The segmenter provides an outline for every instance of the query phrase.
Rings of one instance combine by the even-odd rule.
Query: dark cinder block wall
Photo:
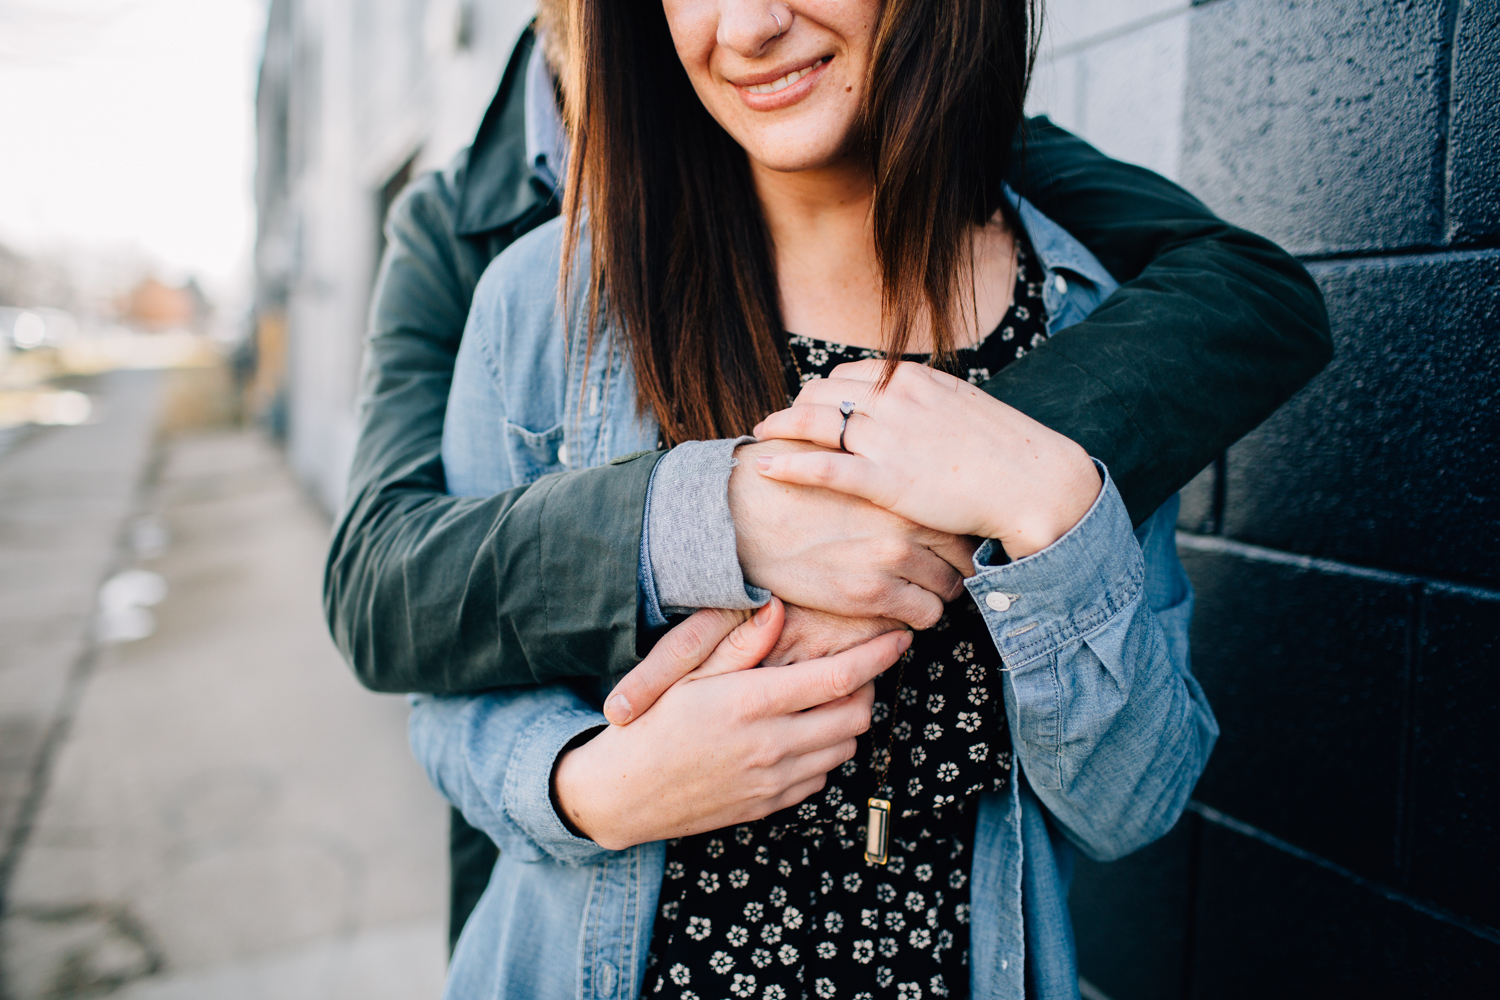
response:
[[[1304,258],[1326,295],[1339,356],[1319,378],[1196,480],[1185,494],[1179,548],[1198,591],[1193,660],[1224,731],[1189,815],[1166,839],[1115,865],[1080,864],[1072,898],[1086,990],[1109,998],[1466,997],[1500,994],[1500,0],[1213,0],[1190,10],[1180,180],[1224,216],[1275,239]]]

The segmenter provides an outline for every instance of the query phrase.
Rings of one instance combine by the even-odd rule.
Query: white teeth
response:
[[[819,62],[800,70],[795,71],[769,83],[750,86],[746,89],[753,94],[769,94],[778,92],[795,83],[821,64],[821,59]]]

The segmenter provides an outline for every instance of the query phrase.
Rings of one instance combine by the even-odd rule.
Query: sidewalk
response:
[[[328,525],[291,482],[277,453],[254,432],[214,429],[167,435],[156,454],[160,465],[137,492],[121,467],[111,473],[112,506],[102,502],[88,532],[74,525],[79,483],[103,483],[102,461],[148,469],[148,446],[86,449],[67,440],[73,432],[103,432],[116,398],[134,400],[135,413],[152,411],[164,380],[135,375],[95,399],[100,423],[22,442],[0,460],[0,494],[12,469],[42,447],[55,467],[72,467],[33,498],[38,511],[54,510],[55,544],[0,529],[5,598],[26,591],[26,573],[39,574],[21,614],[8,609],[0,642],[0,692],[9,728],[17,673],[38,672],[39,642],[71,629],[76,695],[32,696],[34,728],[47,732],[46,704],[56,705],[65,726],[8,885],[3,935],[4,1000],[105,996],[139,1000],[321,1000],[437,997],[444,969],[445,808],[406,751],[404,702],[361,691],[332,647],[320,616],[319,585]],[[93,648],[81,629],[105,572],[132,567],[161,573],[169,587],[150,637]],[[15,767],[0,786],[0,820],[15,830]],[[140,544],[117,555],[113,541],[134,536]],[[26,549],[32,570],[12,561],[18,545]],[[48,572],[67,577],[67,585],[39,582]]]

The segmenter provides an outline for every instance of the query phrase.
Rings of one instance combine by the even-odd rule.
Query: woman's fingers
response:
[[[772,596],[767,603],[755,612],[750,619],[737,627],[724,638],[702,664],[688,676],[694,679],[700,679],[755,667],[774,649],[784,628],[786,617],[785,606],[781,600]]]
[[[776,481],[824,488],[865,499],[883,508],[891,509],[895,502],[884,471],[874,462],[858,455],[819,451],[759,456],[755,459],[757,471],[763,476]]]
[[[880,636],[852,649],[836,655],[764,672],[766,676],[760,679],[767,685],[761,693],[762,704],[755,713],[765,717],[801,712],[845,698],[855,693],[892,665],[911,644],[912,632],[902,631]]]
[[[705,663],[729,635],[744,626],[757,627],[746,611],[704,609],[697,612],[663,636],[649,654],[621,680],[606,700],[603,713],[612,724],[623,725],[640,716],[673,684]],[[781,613],[774,612],[778,636]],[[767,646],[767,651],[775,642],[774,634]]]
[[[859,449],[855,445],[864,424],[871,419],[858,411],[851,414],[846,427],[839,405],[810,404],[799,401],[796,405],[770,415],[753,429],[753,435],[762,440],[775,439],[805,440],[830,449],[839,449],[842,434],[845,450],[856,453]]]

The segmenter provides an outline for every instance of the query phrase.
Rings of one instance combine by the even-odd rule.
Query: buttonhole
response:
[[[1005,637],[1010,638],[1018,636],[1038,627],[1039,623],[1034,622],[1007,633]]]

